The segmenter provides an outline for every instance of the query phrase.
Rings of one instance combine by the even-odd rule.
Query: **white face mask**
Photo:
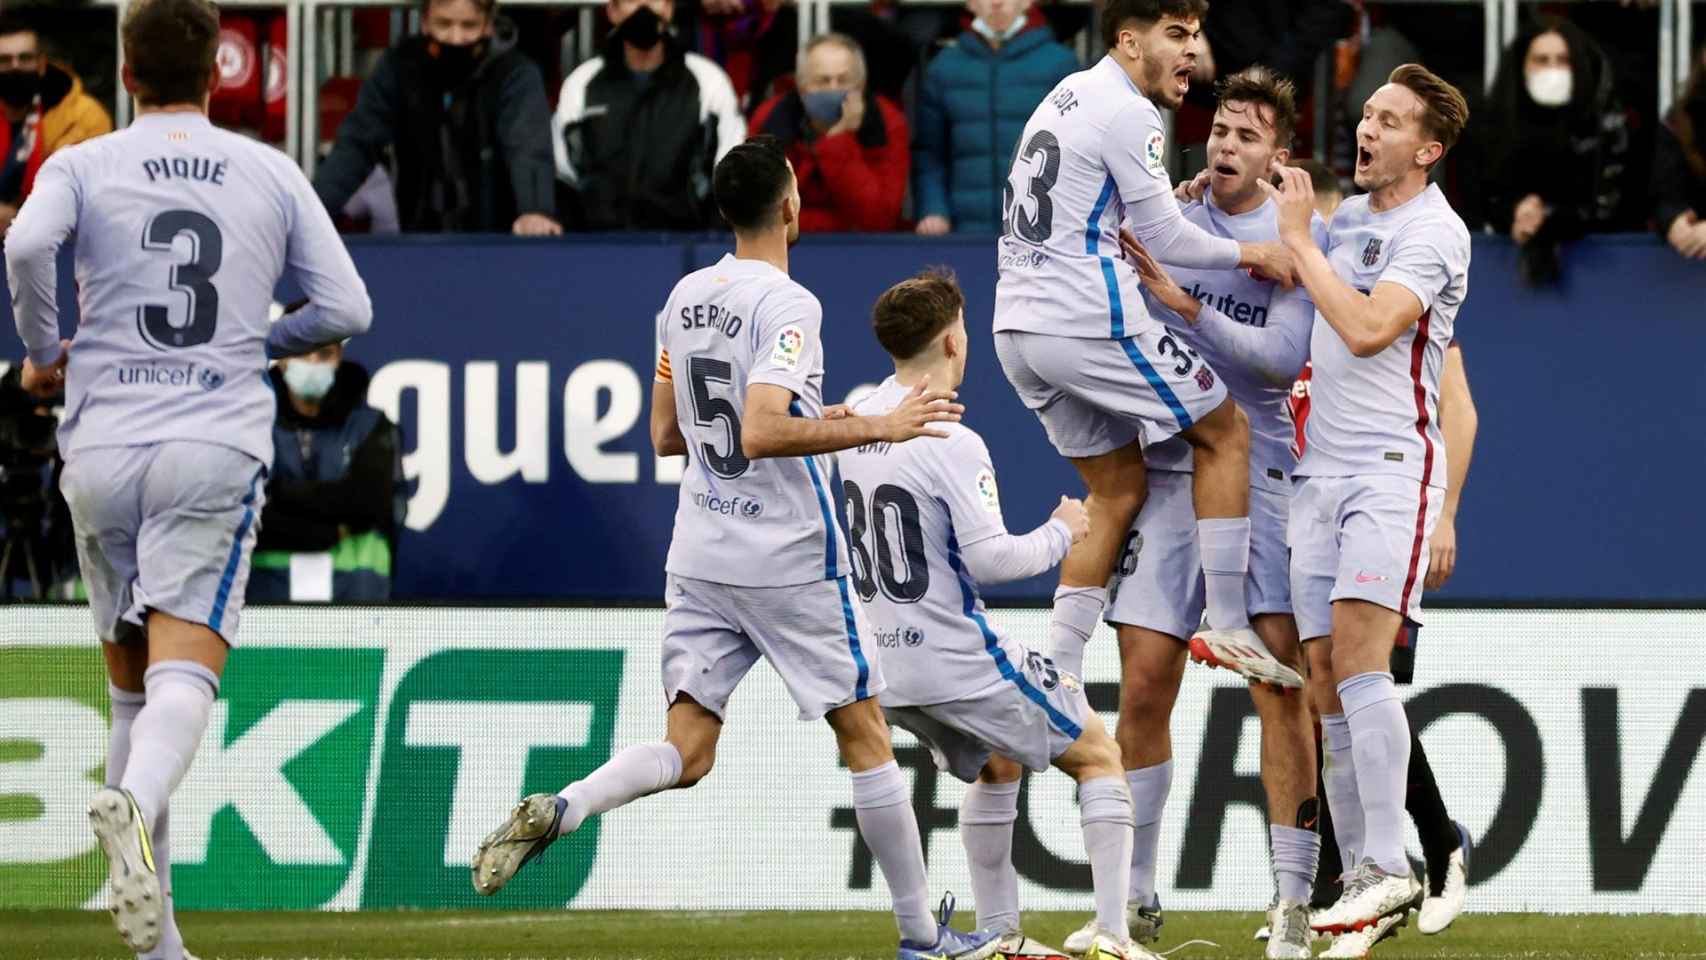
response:
[[[1529,94],[1536,104],[1548,107],[1558,107],[1569,103],[1572,95],[1573,75],[1570,69],[1562,67],[1548,67],[1526,74],[1526,87]]]
[[[992,43],[1004,43],[1011,39],[1024,29],[1026,24],[1025,16],[1021,14],[1003,31],[997,31],[980,17],[975,19],[971,25],[972,29],[984,37]]]
[[[307,401],[316,402],[324,398],[329,392],[335,381],[337,364],[297,360],[293,360],[284,365],[283,376],[286,384],[293,393]]]

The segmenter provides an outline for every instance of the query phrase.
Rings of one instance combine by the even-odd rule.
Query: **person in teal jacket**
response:
[[[939,235],[951,232],[995,234],[1001,229],[1002,184],[1014,145],[1035,107],[1060,80],[1081,68],[1072,52],[1057,41],[1045,23],[1026,19],[1030,0],[969,0],[973,23],[927,66],[918,98],[913,142],[914,204],[918,234]]]

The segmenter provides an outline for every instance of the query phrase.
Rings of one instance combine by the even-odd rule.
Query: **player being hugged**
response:
[[[1241,269],[1199,270],[1158,264],[1139,241],[1126,237],[1127,252],[1135,259],[1148,299],[1176,337],[1214,368],[1250,422],[1250,558],[1243,598],[1261,644],[1236,643],[1212,634],[1194,636],[1204,609],[1204,582],[1192,501],[1192,449],[1183,439],[1173,438],[1146,449],[1150,492],[1128,536],[1106,620],[1118,630],[1122,670],[1119,738],[1136,812],[1131,911],[1134,935],[1153,939],[1162,921],[1155,881],[1160,822],[1173,779],[1169,718],[1180,689],[1188,641],[1193,658],[1246,675],[1262,726],[1261,775],[1267,795],[1276,894],[1270,912],[1269,958],[1309,957],[1308,899],[1319,853],[1313,734],[1306,703],[1275,685],[1302,686],[1303,656],[1292,614],[1286,528],[1295,456],[1291,448],[1290,386],[1305,362],[1315,310],[1305,289],[1288,290]],[[1209,167],[1196,183],[1179,188],[1199,196],[1183,205],[1184,218],[1214,235],[1249,242],[1278,241],[1277,208],[1262,187],[1287,158],[1298,112],[1292,81],[1257,65],[1222,81],[1207,147]],[[1069,951],[1086,939],[1082,930],[1065,943]],[[1315,221],[1315,234],[1324,241],[1326,224]]]
[[[1037,415],[1056,450],[1072,462],[1087,486],[1091,532],[1063,561],[1050,627],[1051,654],[1070,673],[1080,672],[1084,645],[1096,628],[1124,538],[1145,497],[1144,445],[1181,435],[1191,447],[1195,463],[1193,500],[1205,575],[1208,626],[1229,642],[1260,646],[1245,610],[1244,585],[1249,548],[1248,424],[1214,371],[1145,309],[1136,273],[1121,260],[1119,229],[1128,220],[1138,239],[1161,261],[1199,269],[1227,270],[1244,265],[1291,282],[1290,256],[1280,244],[1216,237],[1182,217],[1165,164],[1165,132],[1157,106],[1179,106],[1196,65],[1206,0],[1108,0],[1101,19],[1109,52],[1097,65],[1067,77],[1036,108],[1019,139],[1007,182],[994,321],[997,357],[1021,400]]]
[[[925,866],[909,785],[896,763],[877,699],[885,683],[865,610],[849,581],[847,555],[832,508],[833,452],[871,443],[899,444],[917,437],[941,437],[962,412],[951,390],[920,381],[881,416],[854,416],[822,405],[821,303],[787,274],[789,246],[799,238],[800,197],[794,172],[776,141],[759,138],[734,147],[713,170],[713,195],[736,236],[735,252],[679,281],[658,318],[662,352],[652,398],[651,434],[658,456],[688,455],[666,568],[662,679],[668,707],[664,742],[631,745],[559,794],[530,794],[482,843],[471,868],[474,887],[493,895],[525,864],[590,818],[661,790],[692,787],[711,771],[730,695],[761,656],[778,672],[804,720],[827,719],[851,776],[860,834],[874,854],[889,886],[901,937],[898,960],[977,960],[994,952],[994,934],[962,934],[928,912]]]
[[[1344,891],[1337,903],[1311,917],[1315,930],[1336,933],[1361,929],[1407,909],[1419,892],[1405,852],[1404,811],[1411,732],[1388,665],[1403,619],[1418,622],[1431,538],[1444,501],[1447,465],[1438,420],[1440,378],[1458,310],[1466,296],[1470,246],[1468,230],[1427,175],[1463,131],[1469,109],[1461,92],[1417,64],[1399,66],[1365,104],[1357,132],[1356,183],[1368,193],[1346,200],[1333,216],[1325,255],[1310,238],[1313,192],[1307,172],[1284,167],[1278,197],[1281,237],[1297,258],[1298,275],[1318,307],[1311,343],[1311,407],[1289,524],[1294,608],[1322,714],[1326,794],[1341,848],[1351,851]]]
[[[364,285],[321,203],[299,169],[278,150],[213,126],[205,116],[210,92],[218,85],[219,10],[207,0],[138,0],[127,7],[121,29],[124,86],[135,99],[138,117],[128,128],[56,153],[42,166],[32,193],[6,236],[5,255],[17,329],[28,350],[22,385],[37,396],[66,392],[59,442],[66,464],[60,482],[73,521],[80,568],[108,669],[113,712],[105,783],[88,808],[91,824],[109,860],[115,925],[131,949],[170,960],[184,954],[171,903],[168,801],[195,757],[239,623],[272,451],[276,401],[265,377],[267,356],[298,355],[369,329],[371,308]],[[73,236],[81,315],[74,343],[59,339],[56,254]],[[309,304],[268,326],[272,291],[285,272],[298,278]]]
[[[870,612],[889,685],[879,698],[888,720],[919,735],[945,770],[969,784],[959,815],[981,928],[1000,932],[1003,956],[1059,956],[1020,933],[1017,874],[1010,859],[1022,768],[1041,771],[1052,765],[1076,779],[1085,847],[1089,853],[1097,911],[1088,956],[1124,960],[1151,956],[1128,938],[1124,913],[1133,814],[1117,748],[1086,700],[1079,678],[997,630],[986,617],[978,586],[1030,577],[1054,567],[1087,532],[1088,518],[1081,502],[1063,497],[1048,522],[1022,537],[1007,532],[990,455],[980,435],[962,424],[950,424],[945,437],[905,444],[869,443],[841,455],[843,490],[854,581]],[[955,388],[964,378],[968,344],[961,291],[949,272],[926,272],[890,288],[876,303],[872,320],[877,339],[895,362],[895,373],[853,408],[858,415],[882,416],[899,407],[923,384]]]

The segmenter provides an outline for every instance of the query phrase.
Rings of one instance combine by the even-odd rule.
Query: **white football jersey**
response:
[[[1018,143],[1004,190],[1003,235],[998,242],[998,270],[994,331],[1020,331],[1076,338],[1122,338],[1142,331],[1153,322],[1142,300],[1135,271],[1121,264],[1118,235],[1126,206],[1173,189],[1165,164],[1165,129],[1159,112],[1110,56],[1062,80],[1034,111]]]
[[[1350,476],[1377,473],[1399,474],[1436,487],[1446,485],[1446,452],[1437,422],[1439,383],[1446,349],[1454,335],[1455,318],[1465,298],[1471,252],[1469,232],[1437,186],[1429,185],[1420,195],[1393,209],[1374,212],[1365,194],[1347,199],[1337,210],[1329,228],[1328,257],[1337,275],[1365,294],[1381,282],[1401,284],[1418,298],[1424,308],[1420,320],[1374,357],[1356,358],[1319,312],[1311,338],[1311,411],[1306,426],[1306,450],[1295,472],[1299,476]]]
[[[871,621],[889,689],[880,696],[884,706],[916,706],[972,698],[1004,681],[1003,665],[1014,671],[1024,664],[1025,648],[989,622],[976,581],[964,567],[961,553],[967,546],[1007,533],[989,453],[979,434],[962,424],[936,424],[949,435],[945,438],[920,438],[898,444],[877,442],[842,452],[840,462],[854,580]],[[859,416],[881,415],[895,408],[910,390],[891,377],[854,407]]]
[[[822,414],[823,349],[820,334],[822,309],[815,296],[772,265],[730,255],[712,266],[691,273],[678,282],[658,320],[658,338],[664,349],[658,379],[672,382],[678,421],[689,450],[689,465],[683,477],[666,571],[679,576],[738,586],[781,586],[837,578],[844,574],[846,554],[833,511],[833,455],[748,459],[741,450],[741,424],[748,384],[769,383],[794,392],[793,415],[818,419]]]

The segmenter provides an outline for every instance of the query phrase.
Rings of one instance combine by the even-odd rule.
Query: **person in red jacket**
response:
[[[798,179],[803,206],[800,223],[802,231],[896,231],[900,226],[902,201],[909,175],[909,131],[901,109],[884,98],[866,93],[866,61],[857,43],[842,34],[830,33],[814,38],[800,55],[796,90],[773,97],[758,107],[751,122],[751,133],[772,135],[784,145]]]

